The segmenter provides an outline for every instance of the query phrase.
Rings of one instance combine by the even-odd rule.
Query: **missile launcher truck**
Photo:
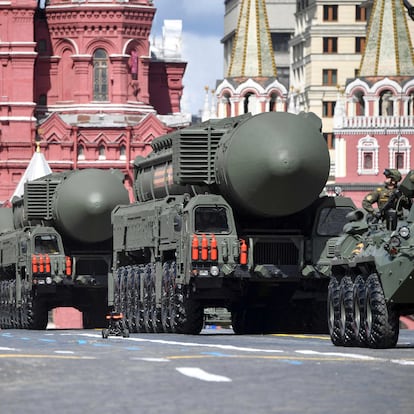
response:
[[[22,198],[14,197],[11,208],[0,208],[0,326],[4,328],[16,328],[45,329],[48,322],[48,311],[56,307],[74,307],[83,312],[84,327],[104,326],[107,309],[107,276],[112,260],[112,237],[111,212],[116,205],[128,202],[129,196],[123,184],[123,176],[118,170],[107,171],[91,169],[73,171],[62,173],[54,173],[30,182],[26,182]]]
[[[362,209],[358,209],[348,215],[349,222],[345,225],[343,234],[329,240],[318,264],[319,270],[331,279],[328,288],[328,326],[332,343],[337,346],[354,346],[374,348],[388,348],[396,346],[399,335],[399,316],[414,314],[414,206],[409,209],[398,209],[398,205],[414,198],[414,170],[409,172],[384,207],[373,216]]]
[[[321,132],[321,120],[315,115],[302,113],[298,115],[274,112],[209,121],[179,130],[153,140],[152,151],[146,158],[139,157],[134,160],[134,190],[136,202],[116,207],[112,214],[114,255],[113,270],[109,275],[108,296],[109,306],[124,315],[130,332],[168,332],[198,334],[203,326],[203,309],[212,307],[226,308],[230,311],[233,330],[238,334],[293,330],[326,331],[326,297],[328,278],[320,276],[315,266],[325,243],[329,238],[340,233],[347,213],[355,208],[351,200],[343,197],[320,196],[328,177],[330,166],[329,153]]]

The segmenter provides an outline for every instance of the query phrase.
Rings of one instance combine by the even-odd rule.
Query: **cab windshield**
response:
[[[40,235],[35,237],[35,254],[55,254],[59,253],[59,247],[57,238],[53,235]]]
[[[227,212],[225,207],[215,206],[211,206],[207,207],[198,207],[195,211],[195,231],[199,233],[225,233],[229,232],[229,227],[227,217]]]

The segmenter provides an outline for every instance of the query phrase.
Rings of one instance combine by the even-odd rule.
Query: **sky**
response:
[[[184,90],[181,102],[181,111],[198,115],[203,108],[205,96],[205,85],[214,90],[217,80],[223,79],[223,46],[220,41],[223,36],[224,16],[224,0],[154,0],[154,4],[157,9],[153,24],[152,36],[161,39],[163,22],[168,19],[177,20],[182,20],[182,57],[188,64],[183,78]]]

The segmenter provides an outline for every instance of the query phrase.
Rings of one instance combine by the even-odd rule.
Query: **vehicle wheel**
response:
[[[143,299],[143,323],[145,332],[149,333],[153,332],[152,321],[152,314],[151,309],[152,305],[151,280],[151,275],[149,270],[149,266],[146,266],[144,278]]]
[[[107,329],[102,329],[102,338],[107,339],[109,336],[109,329],[105,328]]]
[[[171,281],[170,272],[171,262],[166,262],[163,266],[162,286],[161,299],[161,322],[163,331],[167,333],[171,332],[171,318],[170,309],[171,311],[170,302]]]
[[[204,323],[204,310],[198,301],[192,299],[187,296],[185,287],[181,285],[176,285],[174,291],[174,310],[172,315],[171,324],[172,329],[175,333],[196,335],[199,334],[203,327]]]
[[[141,294],[140,287],[140,266],[134,266],[133,269],[134,288],[133,299],[133,305],[132,314],[134,330],[133,332],[140,332],[143,330],[142,315],[142,304],[140,294]]]
[[[246,334],[262,334],[265,330],[263,325],[264,317],[263,312],[267,310],[256,308],[248,307],[246,308],[240,307],[233,312],[232,313],[232,324],[233,330],[237,335]],[[268,332],[274,331],[274,329],[267,329]]]
[[[335,277],[331,277],[328,287],[327,304],[328,327],[331,340],[334,345],[339,346],[343,345],[341,333],[340,322],[340,304],[339,285],[338,281]]]
[[[126,285],[126,289],[125,296],[126,300],[125,313],[124,317],[125,323],[128,329],[133,332],[135,330],[134,315],[133,309],[134,295],[134,283],[132,267],[127,265],[126,270],[127,268],[126,281],[127,279]]]
[[[343,346],[354,346],[356,342],[354,327],[354,307],[353,303],[354,295],[354,285],[351,278],[348,276],[343,277],[339,285],[340,305],[340,333]]]
[[[356,346],[365,347],[366,345],[366,335],[364,315],[365,313],[365,282],[361,275],[356,277],[354,284],[354,290],[353,294],[354,298],[353,303],[354,327],[355,335],[355,342]]]
[[[34,330],[45,330],[47,326],[48,322],[48,310],[45,302],[37,297],[33,298],[33,296],[31,299],[28,317],[29,329]]]
[[[399,316],[394,310],[391,305],[386,303],[382,287],[377,274],[371,274],[368,278],[366,283],[365,308],[365,325],[367,345],[371,348],[389,348],[393,347],[397,344],[399,332]]]

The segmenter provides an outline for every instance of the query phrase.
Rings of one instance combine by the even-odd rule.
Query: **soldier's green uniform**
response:
[[[381,213],[391,197],[397,190],[397,183],[402,179],[400,172],[395,169],[385,169],[384,174],[387,180],[384,187],[379,187],[366,195],[362,202],[362,206],[368,213],[374,214],[373,204],[377,203],[380,214]],[[402,213],[402,208],[410,208],[410,201],[404,195],[400,194],[387,208],[397,209],[398,213]]]
[[[374,213],[374,209],[373,204],[377,203],[379,210],[381,210],[387,203],[392,194],[394,193],[395,189],[390,189],[383,187],[378,187],[377,189],[371,192],[366,195],[362,202],[362,207],[370,213]]]

